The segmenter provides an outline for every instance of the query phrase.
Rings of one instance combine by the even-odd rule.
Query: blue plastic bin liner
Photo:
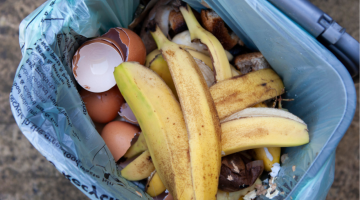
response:
[[[71,59],[76,49],[87,39],[101,35],[114,26],[127,27],[140,1],[126,0],[119,1],[83,0],[52,0],[45,3],[20,23],[20,46],[23,57],[17,70],[10,95],[11,108],[16,121],[21,130],[36,149],[41,153],[73,184],[92,199],[152,199],[143,191],[144,185],[127,181],[120,175],[113,157],[95,128],[87,113],[86,108],[77,91],[71,69]],[[304,146],[284,149],[289,158],[283,165],[276,182],[281,193],[276,199],[325,199],[334,177],[334,163],[336,147],[349,125],[355,112],[356,93],[352,80],[345,68],[332,54],[299,26],[295,24],[265,0],[224,0],[222,1],[206,1],[244,41],[250,48],[260,50],[274,69],[282,78],[286,87],[287,97],[296,99],[286,104],[287,109],[307,122],[310,134],[310,143]],[[186,1],[201,9],[200,1]]]

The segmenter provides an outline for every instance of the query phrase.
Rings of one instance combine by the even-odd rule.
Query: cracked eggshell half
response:
[[[86,90],[82,90],[80,91],[80,95],[86,107],[88,113],[90,117],[94,122],[101,123],[107,123],[111,121],[116,117],[117,117],[117,114],[121,107],[124,102],[124,99],[119,90],[117,86],[114,86],[114,87],[107,91],[99,93],[93,93]],[[99,129],[100,128],[102,127],[98,125]]]
[[[104,92],[112,88],[116,83],[113,73],[115,67],[124,62],[124,55],[122,50],[118,46],[114,40],[107,38],[98,37],[98,38],[93,39],[86,42],[78,48],[73,57],[72,64],[72,70],[75,78],[79,85],[85,89],[91,92],[97,93]]]
[[[117,27],[118,28],[113,28],[103,35],[102,37],[109,38],[115,41],[117,45],[124,53],[124,61],[133,61],[138,62],[142,65],[146,64],[145,63],[146,57],[146,49],[144,44],[140,37],[134,32],[129,29]]]
[[[136,134],[136,133],[140,132],[140,128],[136,126],[122,121],[112,121],[105,126],[101,133],[101,136],[109,149],[115,160],[116,161],[118,161],[127,151],[130,147],[133,139]]]

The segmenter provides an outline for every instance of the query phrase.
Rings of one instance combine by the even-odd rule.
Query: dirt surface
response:
[[[0,0],[0,76],[1,83],[0,86],[0,200],[41,199],[51,199],[55,200],[70,199],[89,199],[74,186],[43,157],[28,141],[20,131],[11,113],[9,103],[9,96],[10,90],[17,67],[21,58],[21,54],[19,46],[19,25],[21,20],[42,4],[45,0]],[[328,194],[327,200],[343,199],[352,200],[359,199],[359,111],[358,107],[352,123],[336,151],[336,157],[335,180]],[[340,25],[346,28],[348,33],[359,40],[359,0],[310,0],[316,5],[322,9],[335,19]],[[357,92],[360,85],[356,84]]]

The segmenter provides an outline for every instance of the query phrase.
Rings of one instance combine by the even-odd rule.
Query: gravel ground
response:
[[[31,145],[21,132],[16,124],[9,107],[9,95],[14,76],[21,57],[18,39],[19,22],[45,1],[43,0],[0,0],[0,67],[0,103],[0,200],[41,199],[51,199],[55,200],[66,199],[87,199],[87,197],[76,188],[66,179],[35,149]],[[352,200],[359,199],[359,110],[357,109],[354,119],[349,129],[337,149],[336,156],[335,180],[330,190],[326,200],[345,199]],[[359,41],[359,0],[310,0],[316,5],[322,9],[335,19],[340,25],[346,28],[348,33]],[[359,91],[359,84],[356,84],[357,91]]]

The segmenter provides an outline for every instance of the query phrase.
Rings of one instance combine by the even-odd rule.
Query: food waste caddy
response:
[[[44,3],[21,22],[19,38],[22,57],[15,76],[9,99],[12,112],[20,129],[35,148],[48,160],[76,187],[92,199],[153,199],[144,192],[144,184],[140,182],[130,182],[121,177],[114,160],[105,144],[88,115],[84,104],[79,95],[71,69],[71,60],[77,48],[86,40],[100,35],[114,27],[128,27],[139,4],[139,0],[110,1],[90,0],[69,1],[61,0],[52,0]],[[275,183],[282,194],[273,199],[325,199],[334,178],[335,152],[337,146],[352,121],[356,106],[356,94],[352,78],[347,69],[335,56],[310,33],[268,1],[262,0],[204,0],[215,11],[244,42],[249,48],[260,51],[282,79],[286,88],[286,98],[296,99],[285,104],[288,110],[305,121],[309,127],[310,143],[299,147],[284,148],[282,152],[288,155],[288,159],[283,163]],[[196,10],[204,8],[201,1],[185,0]],[[267,199],[264,195],[258,199]]]

